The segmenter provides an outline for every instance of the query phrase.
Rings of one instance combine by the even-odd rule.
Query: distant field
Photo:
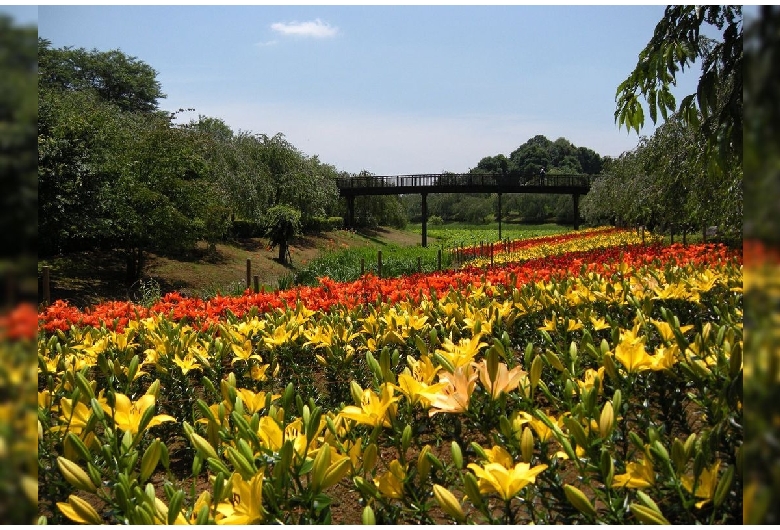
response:
[[[435,238],[437,247],[450,248],[463,245],[469,246],[485,242],[494,242],[499,240],[498,222],[487,224],[448,223],[444,225],[434,226],[428,225],[427,233],[430,238]],[[571,231],[571,227],[554,224],[527,225],[503,223],[501,233],[501,238],[510,240],[565,233]],[[407,230],[420,234],[422,231],[420,222],[408,226]]]

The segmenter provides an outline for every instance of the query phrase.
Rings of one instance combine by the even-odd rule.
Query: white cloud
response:
[[[269,41],[259,42],[255,43],[255,46],[260,47],[268,47],[276,45],[279,42],[276,40],[271,40]]]
[[[338,28],[334,27],[329,24],[318,19],[312,21],[284,23],[278,22],[271,25],[271,29],[276,32],[286,35],[290,35],[319,38],[327,38],[335,36],[338,32]]]

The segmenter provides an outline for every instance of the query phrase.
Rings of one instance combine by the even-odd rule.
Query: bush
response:
[[[324,232],[338,230],[344,226],[344,222],[343,217],[337,216],[328,217],[314,216],[310,220],[305,226],[304,229],[317,232],[317,231]]]
[[[439,216],[435,215],[429,218],[428,223],[429,225],[436,226],[440,226],[444,224],[444,223],[443,219]]]
[[[234,220],[232,223],[231,232],[231,236],[235,238],[252,238],[263,237],[263,231],[261,226],[257,222],[249,220]]]

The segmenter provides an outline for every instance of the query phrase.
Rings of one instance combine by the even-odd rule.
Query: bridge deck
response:
[[[585,174],[561,174],[543,175],[527,178],[506,177],[491,175],[467,174],[421,174],[417,175],[375,176],[344,178],[336,179],[340,195],[345,197],[361,195],[394,195],[416,193],[542,193],[565,194],[586,194],[589,190],[593,176]]]

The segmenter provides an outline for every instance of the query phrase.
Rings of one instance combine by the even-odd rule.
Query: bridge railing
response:
[[[539,175],[531,177],[521,177],[484,174],[418,174],[416,175],[379,176],[360,176],[337,179],[337,186],[342,189],[389,187],[435,188],[440,187],[470,187],[527,186],[558,187],[590,187],[592,176],[585,174],[559,174]]]

